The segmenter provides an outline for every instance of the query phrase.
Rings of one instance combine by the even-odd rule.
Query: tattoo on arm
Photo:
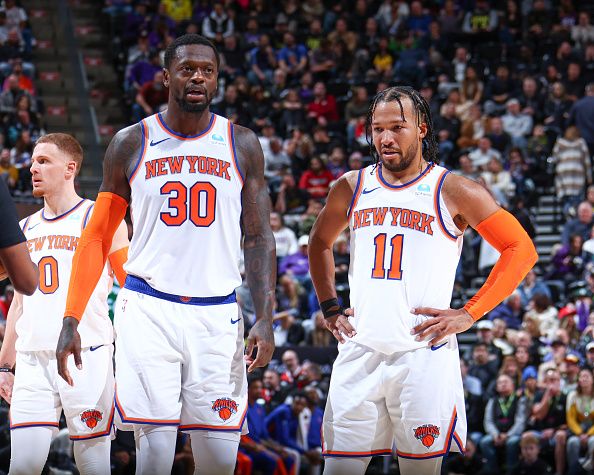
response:
[[[109,192],[117,194],[130,201],[130,186],[128,181],[138,160],[142,145],[142,130],[139,124],[136,124],[119,131],[113,138],[110,143],[105,154],[103,166],[103,181],[99,192]]]
[[[264,166],[264,160],[261,148],[256,136],[251,130],[238,126],[234,126],[236,136],[237,154],[240,166],[244,172],[245,180],[242,195],[242,225],[244,233],[244,250],[246,277],[253,298],[257,319],[271,319],[275,300],[276,272],[276,257],[274,236],[270,227],[270,200],[263,172]]]

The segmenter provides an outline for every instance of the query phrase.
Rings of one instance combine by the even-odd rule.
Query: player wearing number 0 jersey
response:
[[[126,270],[129,276],[115,304],[116,356],[116,421],[122,429],[134,429],[137,451],[137,474],[160,474],[171,472],[178,429],[189,432],[198,473],[231,474],[234,469],[240,434],[246,430],[247,387],[244,351],[244,323],[235,298],[235,288],[241,284],[239,265],[243,230],[246,275],[255,303],[257,319],[248,336],[248,371],[268,363],[273,353],[272,312],[275,280],[274,240],[269,222],[269,200],[263,174],[263,155],[255,133],[209,111],[209,105],[217,87],[219,59],[215,46],[199,35],[185,35],[172,42],[165,54],[164,85],[169,88],[168,109],[118,133],[105,153],[103,182],[96,206],[102,219],[93,217],[84,232],[74,262],[101,261],[105,258],[104,248],[114,231],[110,223],[124,214],[129,202],[134,231]],[[75,291],[69,292],[58,355],[59,361],[71,353],[77,354],[76,330],[89,290],[100,275],[97,265],[75,269],[72,280]],[[69,371],[65,367],[59,374],[69,380]],[[258,357],[250,359],[255,345]]]
[[[112,326],[108,316],[107,297],[113,281],[113,271],[122,282],[126,276],[122,266],[127,252],[127,227],[121,222],[111,247],[109,264],[104,267],[85,313],[85,320],[80,329],[83,370],[75,369],[74,359],[68,362],[74,373],[74,386],[69,385],[58,377],[55,350],[61,328],[73,258],[83,230],[93,212],[94,202],[76,195],[73,182],[82,162],[82,149],[74,138],[65,134],[50,134],[39,139],[33,151],[31,168],[34,196],[44,197],[44,208],[20,222],[33,260],[40,269],[38,290],[31,296],[16,294],[8,314],[6,334],[0,353],[0,394],[10,403],[11,451],[10,474],[30,474],[41,473],[47,457],[52,436],[57,432],[62,409],[73,444],[75,457],[80,472],[86,474],[110,473],[110,437],[114,418],[113,334]],[[10,371],[16,361],[14,382]]]
[[[367,119],[367,134],[376,163],[362,170],[344,175],[334,186],[310,236],[310,270],[327,326],[341,343],[333,368],[323,427],[323,453],[326,458],[325,475],[363,474],[372,455],[390,455],[395,441],[400,471],[403,475],[440,473],[441,458],[451,450],[463,451],[466,437],[465,411],[456,334],[465,330],[512,292],[535,262],[536,254],[527,234],[510,214],[500,209],[488,192],[478,184],[452,174],[436,164],[437,148],[428,105],[418,92],[408,87],[394,87],[381,92],[374,99]],[[469,224],[501,252],[501,257],[485,285],[463,309],[448,309],[461,248],[463,231]],[[352,309],[343,310],[336,297],[332,244],[347,225],[351,236],[349,277]]]

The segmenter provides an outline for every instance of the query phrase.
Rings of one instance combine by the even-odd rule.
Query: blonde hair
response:
[[[79,173],[82,165],[83,157],[83,150],[79,142],[71,135],[63,133],[51,133],[40,137],[36,142],[35,145],[46,143],[54,144],[59,150],[69,156],[76,164],[76,174]]]

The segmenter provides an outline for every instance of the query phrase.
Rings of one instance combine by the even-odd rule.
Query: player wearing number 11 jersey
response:
[[[86,310],[84,324],[80,328],[82,370],[76,369],[73,358],[67,362],[73,370],[74,386],[68,385],[58,376],[55,349],[61,328],[73,258],[83,230],[93,212],[94,203],[79,196],[75,191],[74,178],[80,169],[83,154],[79,143],[70,135],[57,133],[40,137],[33,150],[31,167],[34,196],[44,197],[44,207],[21,222],[31,257],[39,266],[39,283],[36,292],[29,297],[16,293],[8,314],[6,333],[0,353],[0,395],[10,403],[11,453],[10,474],[40,474],[45,464],[53,435],[57,433],[60,416],[63,409],[70,436],[74,443],[75,460],[81,474],[110,474],[110,438],[114,418],[113,329],[108,315],[107,298],[115,273],[121,283],[125,278],[124,264],[128,245],[126,224],[121,221],[109,252],[109,264],[104,267]],[[9,370],[16,364],[14,380]]]
[[[169,90],[167,109],[117,133],[105,154],[103,182],[93,217],[84,232],[77,252],[57,359],[62,362],[70,353],[78,354],[77,328],[89,291],[96,280],[114,229],[111,223],[121,219],[129,203],[134,231],[126,270],[129,276],[116,301],[114,324],[116,332],[116,421],[121,428],[135,430],[137,472],[145,475],[171,473],[178,430],[189,431],[198,474],[233,474],[240,435],[246,428],[247,386],[244,353],[244,327],[234,291],[241,283],[239,264],[243,234],[246,275],[255,304],[257,321],[249,332],[247,353],[250,369],[268,364],[273,352],[272,315],[275,280],[275,245],[269,222],[269,199],[263,173],[263,154],[255,133],[210,112],[209,106],[218,84],[219,56],[213,44],[199,35],[184,35],[171,43],[165,53],[164,84]],[[61,376],[70,379],[69,369],[62,365]],[[250,360],[255,345],[258,356]]]
[[[341,343],[338,357],[334,364],[323,424],[323,453],[326,458],[325,475],[363,474],[372,455],[391,454],[394,440],[402,475],[440,474],[441,458],[451,450],[463,451],[466,437],[465,411],[456,334],[465,330],[512,292],[535,262],[536,254],[530,239],[515,218],[498,206],[486,189],[437,165],[437,147],[428,105],[418,92],[408,87],[393,87],[379,93],[371,105],[367,120],[367,135],[376,163],[360,171],[347,174],[335,183],[310,235],[309,252],[311,275],[328,327]],[[500,252],[501,256],[485,285],[463,309],[448,309],[462,243],[462,234],[467,226],[472,226]],[[332,244],[347,225],[351,236],[349,277],[352,309],[345,311],[340,307],[333,284],[334,268]]]

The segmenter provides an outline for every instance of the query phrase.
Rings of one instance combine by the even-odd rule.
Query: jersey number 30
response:
[[[380,233],[374,237],[375,252],[374,265],[371,277],[377,279],[401,280],[402,276],[402,270],[401,266],[402,262],[402,250],[404,235],[402,234],[398,234],[392,237],[390,241],[391,253],[390,266],[386,273],[385,260],[387,235],[384,233]]]
[[[216,195],[216,189],[210,182],[197,182],[188,189],[183,183],[176,181],[166,182],[161,188],[160,191],[162,195],[170,195],[168,202],[168,207],[173,211],[161,212],[160,215],[161,220],[168,226],[179,226],[189,219],[196,227],[208,227],[215,221]]]

